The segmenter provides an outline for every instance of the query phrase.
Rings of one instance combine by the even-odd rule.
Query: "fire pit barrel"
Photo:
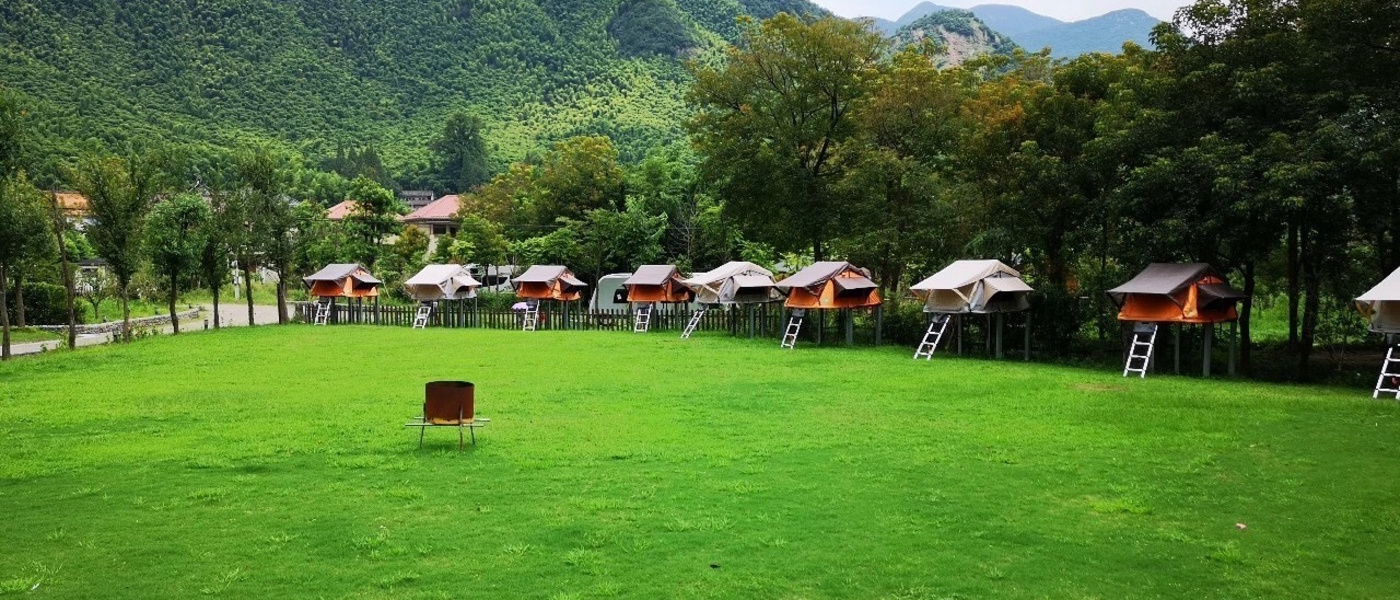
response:
[[[439,421],[441,415],[452,415],[455,421],[458,414],[463,420],[471,420],[474,416],[474,383],[462,381],[436,381],[427,383],[425,387],[425,412],[434,421]]]

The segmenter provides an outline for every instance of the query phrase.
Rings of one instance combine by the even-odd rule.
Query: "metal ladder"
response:
[[[315,303],[317,308],[313,323],[315,326],[323,326],[327,325],[334,299],[332,298],[322,298]]]
[[[706,311],[706,309],[702,308],[693,313],[681,336],[684,339],[689,339],[693,333],[698,327],[702,321]]]
[[[1400,400],[1400,371],[1392,369],[1393,365],[1400,364],[1400,357],[1396,357],[1396,351],[1400,346],[1391,346],[1383,363],[1380,374],[1372,397],[1378,399],[1381,393],[1395,394],[1397,400]],[[1387,378],[1391,379],[1390,387],[1386,387],[1386,383]]]
[[[523,318],[523,331],[536,331],[538,322],[539,310],[538,304],[530,304],[524,313]]]
[[[938,347],[951,319],[950,315],[944,314],[942,315],[936,315],[930,323],[929,327],[921,343],[914,354],[914,359],[917,360],[923,358],[931,360]]]
[[[638,309],[635,316],[634,329],[634,333],[645,333],[649,330],[652,308],[649,304],[648,306]]]
[[[1158,329],[1157,324],[1137,324],[1134,329],[1132,341],[1123,376],[1127,377],[1130,373],[1138,373],[1141,378],[1145,378],[1151,361]],[[1149,335],[1147,341],[1140,341],[1143,334]],[[1134,368],[1134,361],[1141,360],[1140,366]]]
[[[413,329],[425,329],[433,311],[433,305],[425,302],[418,307],[413,324]]]
[[[794,349],[799,335],[805,314],[794,314],[790,319],[786,330],[782,339],[781,348]]]

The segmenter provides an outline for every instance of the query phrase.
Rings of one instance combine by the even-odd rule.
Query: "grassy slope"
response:
[[[0,589],[64,598],[306,597],[405,598],[1160,598],[1372,598],[1393,594],[1399,538],[1400,407],[1353,391],[1162,378],[1126,381],[1109,372],[947,359],[915,364],[903,350],[775,349],[776,343],[698,336],[504,332],[301,327],[228,330],[0,364]],[[399,425],[419,408],[423,380],[468,377],[479,385],[479,412],[494,419],[479,446],[459,455],[448,431],[433,431],[423,452]]]

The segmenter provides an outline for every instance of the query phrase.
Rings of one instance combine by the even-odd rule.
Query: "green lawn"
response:
[[[0,592],[35,598],[803,598],[807,599],[1062,598],[1395,598],[1400,586],[1400,404],[1370,400],[1368,391],[1161,378],[1124,380],[1115,372],[943,358],[916,364],[904,349],[776,349],[777,343],[707,335],[516,332],[300,327],[223,330],[0,363]],[[400,425],[420,408],[422,381],[461,377],[478,383],[478,412],[493,419],[477,446],[459,454],[453,432],[431,431],[426,450]]]
[[[63,338],[63,334],[45,331],[33,328],[16,328],[11,328],[10,335],[12,344],[24,344],[47,341],[58,340]]]

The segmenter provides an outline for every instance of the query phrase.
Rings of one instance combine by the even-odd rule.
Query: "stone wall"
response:
[[[120,332],[122,327],[122,321],[87,325],[81,323],[75,327],[79,335],[110,334]],[[150,327],[162,327],[170,324],[170,315],[163,315],[144,318],[134,319],[130,322],[133,330]],[[201,308],[196,308],[177,313],[183,325],[191,319],[197,319],[201,313]],[[42,331],[59,332],[65,332],[68,327],[64,325],[46,325],[34,327]]]

